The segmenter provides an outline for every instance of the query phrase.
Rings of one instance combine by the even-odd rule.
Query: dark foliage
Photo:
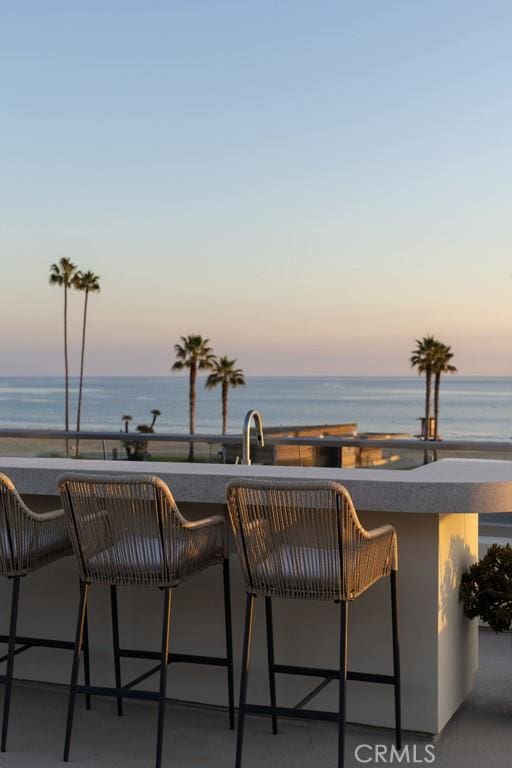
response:
[[[512,621],[512,548],[509,544],[502,546],[494,544],[489,549],[486,555],[477,563],[473,564],[463,576],[460,591],[460,597],[463,602],[465,615],[471,619],[478,617],[485,622],[496,632],[506,631],[511,627]]]

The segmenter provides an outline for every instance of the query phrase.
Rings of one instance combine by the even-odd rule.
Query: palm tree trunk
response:
[[[87,320],[88,298],[89,292],[86,288],[85,292],[84,305],[82,335],[81,358],[79,386],[79,390],[77,410],[77,422],[76,429],[79,433],[80,428],[83,382],[85,349],[86,331]],[[79,440],[77,437],[75,449],[76,456],[78,456],[79,450]]]
[[[438,440],[439,438],[439,432],[438,425],[440,405],[440,390],[441,376],[440,372],[435,374],[434,395],[434,407],[435,429],[435,439]]]
[[[431,371],[427,371],[426,374],[425,401],[425,425],[424,436],[428,441],[430,434],[430,426],[431,400],[431,380],[432,376]]]
[[[428,442],[430,434],[430,417],[431,395],[431,382],[432,374],[431,370],[427,369],[425,375],[426,376],[425,383],[425,416],[424,439]],[[429,463],[429,454],[428,450],[424,450],[424,464]]]
[[[68,290],[66,281],[64,283],[64,353],[65,375],[65,427],[66,433],[69,429],[69,376],[68,353],[68,340],[67,313],[68,297],[67,292]],[[65,445],[66,458],[69,456],[69,442],[66,438]]]
[[[223,434],[227,434],[227,428],[228,406],[228,385],[226,381],[222,381],[222,430]]]
[[[440,399],[440,393],[441,373],[437,371],[435,375],[434,388],[434,408],[435,430],[435,440],[437,441],[439,438],[439,429],[438,425],[439,421]],[[434,458],[437,462],[437,451],[434,451]]]
[[[189,389],[189,433],[194,435],[195,431],[196,391],[197,367],[195,363],[192,363],[190,368]],[[194,444],[192,441],[189,446],[189,450],[188,461],[194,462]]]

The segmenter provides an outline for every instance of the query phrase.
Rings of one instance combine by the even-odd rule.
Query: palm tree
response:
[[[431,389],[434,360],[438,342],[433,335],[429,335],[416,341],[416,347],[413,351],[410,360],[411,366],[417,369],[419,375],[425,374],[425,416],[424,439],[429,440],[429,431],[431,407]]]
[[[173,372],[189,369],[189,433],[194,435],[195,431],[196,399],[196,383],[198,370],[210,370],[215,359],[213,351],[209,344],[209,339],[206,339],[199,335],[180,336],[181,342],[175,345],[176,360],[172,366]],[[190,442],[188,461],[194,461],[194,444]]]
[[[157,419],[161,414],[161,411],[158,409],[152,409],[151,411],[152,417],[153,417],[150,425],[151,429],[153,429]]]
[[[229,360],[227,356],[221,356],[213,361],[212,372],[208,377],[205,385],[207,389],[212,389],[220,385],[221,387],[222,411],[222,431],[225,435],[227,431],[228,401],[228,394],[229,388],[234,388],[245,385],[245,379],[243,371],[239,368],[235,368],[236,360]]]
[[[77,412],[77,418],[76,431],[80,432],[80,424],[82,400],[84,367],[86,330],[87,322],[88,299],[90,293],[98,293],[100,290],[99,276],[90,271],[85,272],[77,271],[73,278],[73,287],[84,293],[83,325],[82,330],[81,358]],[[79,441],[77,437],[76,444],[76,455],[78,455],[79,445]]]
[[[450,347],[441,342],[437,342],[437,347],[435,352],[433,365],[434,383],[434,407],[435,429],[435,439],[439,440],[439,431],[438,427],[440,404],[440,390],[441,376],[446,373],[453,374],[457,373],[457,368],[449,362],[455,357]]]
[[[58,263],[53,263],[50,268],[49,281],[51,285],[56,285],[64,288],[64,353],[65,375],[65,430],[69,431],[69,375],[68,352],[68,324],[67,320],[68,310],[68,290],[73,286],[73,279],[77,269],[76,265],[68,258],[61,258]],[[66,455],[69,455],[69,445],[66,439]]]
[[[128,433],[129,429],[129,422],[133,420],[133,418],[130,414],[126,414],[122,416],[122,420],[124,423],[125,429],[125,433]]]

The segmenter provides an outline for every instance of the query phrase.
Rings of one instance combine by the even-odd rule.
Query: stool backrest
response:
[[[0,575],[9,575],[12,571],[16,570],[20,540],[23,536],[23,514],[25,510],[25,506],[12,482],[7,476],[0,474]]]
[[[183,553],[183,542],[180,533],[185,522],[167,485],[157,477],[142,475],[91,475],[76,474],[63,476],[58,483],[71,541],[82,580],[89,582],[153,585],[168,585],[176,579],[176,569]]]
[[[45,513],[36,513],[27,507],[12,482],[7,476],[0,474],[0,576],[22,575],[35,568],[50,563],[58,557],[71,552],[61,512],[57,510]]]
[[[229,482],[227,492],[228,509],[248,592],[285,597],[346,600],[359,593],[361,584],[360,571],[364,566],[367,535],[360,523],[349,493],[342,485],[334,482],[307,482],[236,480]]]

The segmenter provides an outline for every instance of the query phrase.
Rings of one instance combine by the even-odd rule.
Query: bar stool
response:
[[[17,636],[17,621],[21,579],[37,569],[44,567],[61,558],[72,554],[71,545],[67,533],[63,510],[52,511],[42,514],[31,511],[22,500],[8,476],[0,474],[0,576],[12,580],[12,591],[9,630],[9,635],[0,635],[0,642],[8,644],[8,653],[0,658],[0,662],[7,662],[6,673],[0,679],[5,684],[1,740],[0,747],[2,752],[6,751],[15,656],[33,647],[41,647],[70,650],[74,650],[74,643],[70,641],[53,640],[48,638]],[[89,684],[89,659],[86,626],[85,637],[84,661],[85,681]],[[90,709],[90,696],[86,697],[87,708]]]
[[[338,767],[343,768],[345,747],[346,680],[391,684],[394,688],[396,747],[401,750],[400,670],[397,619],[397,539],[395,529],[389,524],[367,532],[361,525],[349,493],[342,485],[334,482],[298,482],[237,480],[229,483],[227,490],[228,509],[242,567],[247,595],[237,734],[236,768],[241,767],[245,717],[248,712],[271,715],[273,732],[277,734],[277,716],[336,720],[338,724]],[[339,670],[277,664],[274,659],[272,597],[294,599],[332,601],[340,605]],[[393,654],[393,675],[373,674],[347,671],[348,639],[348,604],[386,575],[390,577]],[[253,622],[254,600],[258,595],[265,598],[270,699],[270,706],[247,704],[247,690]],[[302,675],[323,678],[322,682],[294,708],[276,706],[275,673]],[[339,679],[339,705],[337,713],[301,708],[331,681]]]
[[[168,663],[176,662],[195,663],[225,667],[227,671],[230,728],[234,727],[233,665],[229,565],[225,518],[216,515],[191,523],[180,514],[169,487],[157,477],[142,475],[91,475],[76,474],[63,476],[58,484],[81,581],[81,590],[76,632],[75,650],[70,685],[64,753],[65,762],[69,757],[76,693],[111,696],[117,699],[117,711],[121,716],[123,697],[158,701],[158,721],[156,755],[156,768],[161,766]],[[188,654],[169,653],[172,594],[182,581],[213,565],[222,565],[223,572],[226,657],[199,656]],[[82,645],[84,621],[89,588],[93,584],[110,585],[115,673],[115,688],[77,685]],[[161,648],[159,652],[124,650],[120,647],[117,608],[117,586],[130,587],[142,586],[159,588],[163,593],[163,614]],[[121,681],[121,658],[155,659],[159,663],[147,672],[123,685]],[[135,690],[136,684],[159,672],[159,692]]]

